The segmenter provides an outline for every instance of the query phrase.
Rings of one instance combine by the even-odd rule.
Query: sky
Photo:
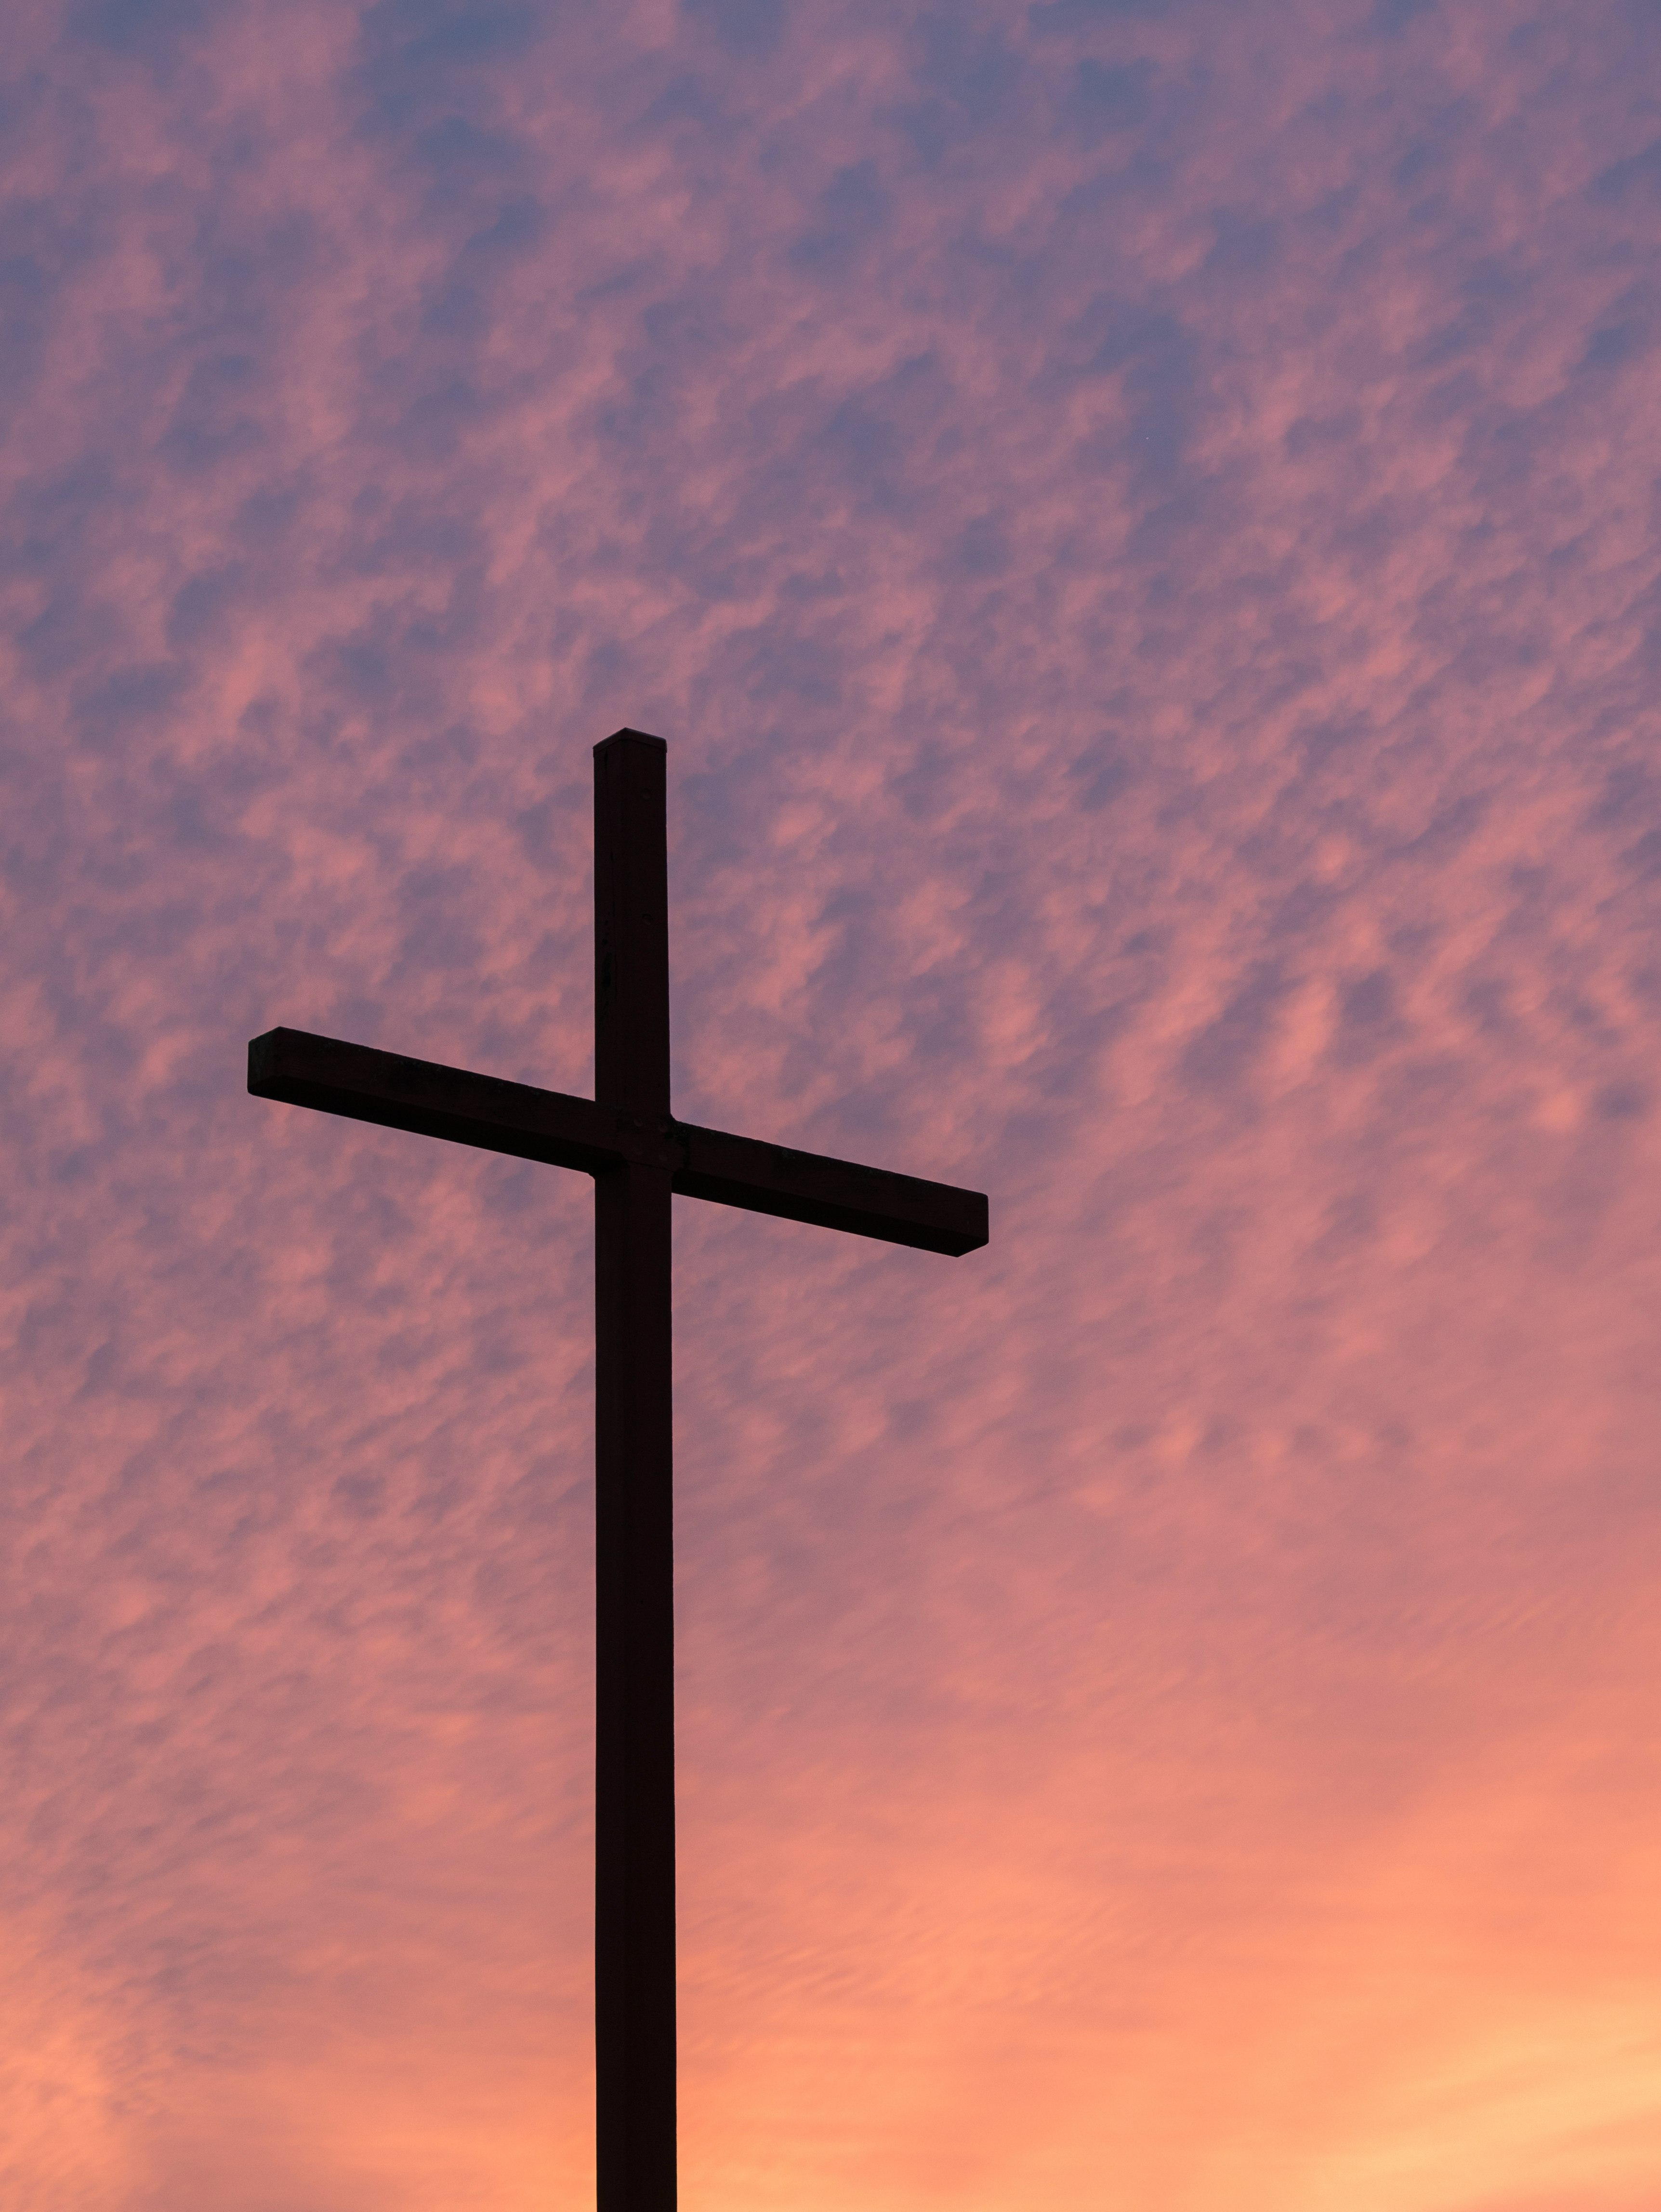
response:
[[[1626,0],[14,0],[0,70],[0,773],[4,1665],[0,1666],[0,2195],[12,2212],[560,2212],[591,2203],[592,1196],[583,1178],[248,1098],[245,1042],[278,1022],[577,1093],[591,1085],[590,747],[625,723],[668,741],[676,1111],[685,1119],[987,1190],[993,1242],[956,1261],[682,1200],[676,1215],[682,2204],[712,2212],[1652,2212],[1661,2202],[1661,1906],[1657,1900],[1661,1206],[1660,425],[1661,4]]]

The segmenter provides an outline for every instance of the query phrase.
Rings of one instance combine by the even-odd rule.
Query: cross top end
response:
[[[627,743],[653,747],[666,754],[666,740],[654,735],[625,726],[597,743],[592,749],[597,757],[611,748]]]

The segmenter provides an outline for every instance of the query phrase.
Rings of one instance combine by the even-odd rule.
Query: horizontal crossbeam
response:
[[[670,1169],[676,1193],[949,1255],[961,1255],[989,1242],[988,1202],[984,1194],[665,1119],[655,1123],[577,1097],[279,1027],[250,1042],[248,1087],[252,1094],[599,1176],[625,1162]]]

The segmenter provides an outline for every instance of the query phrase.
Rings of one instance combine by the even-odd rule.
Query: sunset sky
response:
[[[592,1189],[585,1179],[248,1098],[245,1042],[278,1022],[579,1093],[592,1084],[590,747],[624,723],[666,738],[678,1114],[989,1193],[992,1244],[956,1261],[679,1200],[676,1224],[683,2191],[684,2212],[1655,2212],[1661,2204],[1661,3],[1610,0],[12,0],[0,64],[0,321],[5,1540],[0,1840],[0,2201],[9,2212],[578,2212],[591,2204]]]

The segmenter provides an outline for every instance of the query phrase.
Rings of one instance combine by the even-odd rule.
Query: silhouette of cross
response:
[[[595,1098],[591,1101],[278,1027],[249,1044],[251,1093],[591,1174],[596,1185],[596,1547],[595,2020],[599,2212],[672,2212],[676,2199],[675,1983],[671,1274],[671,1195],[680,1194],[956,1256],[988,1243],[988,1202],[983,1194],[678,1122],[670,1113],[665,742],[626,728],[595,746]]]

